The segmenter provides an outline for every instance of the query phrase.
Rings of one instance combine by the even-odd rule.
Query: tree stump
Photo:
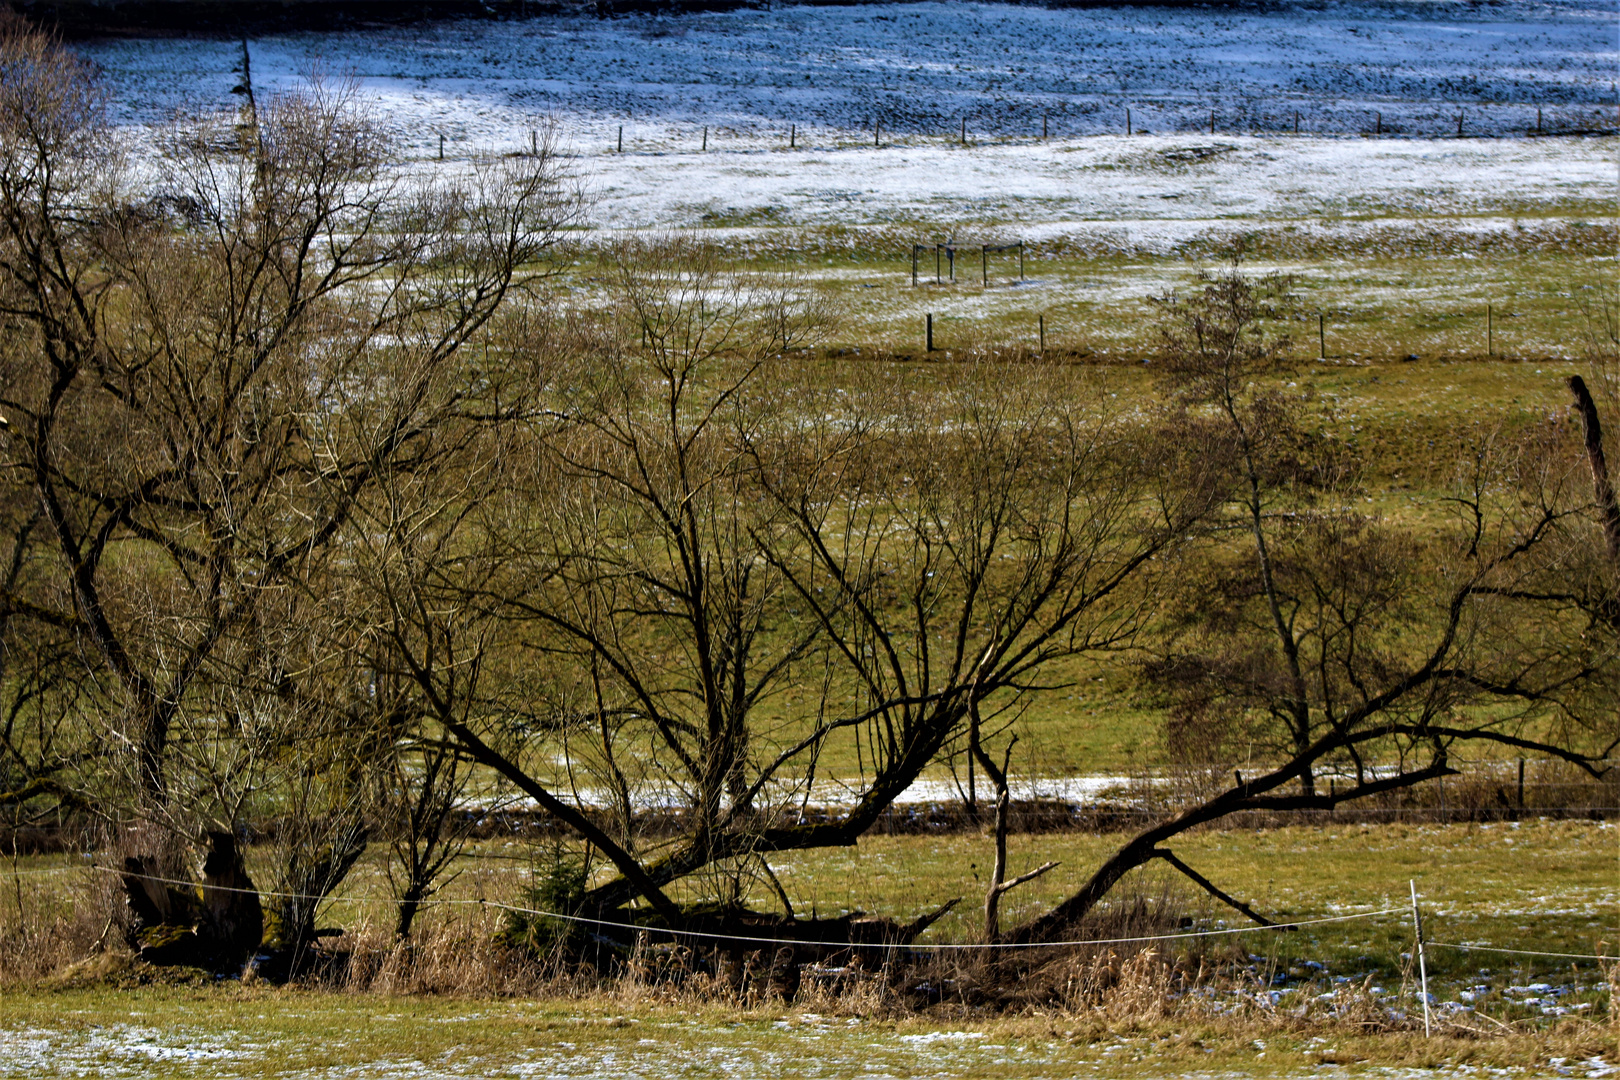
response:
[[[153,871],[152,857],[126,857],[121,881],[131,918],[128,941],[143,960],[158,966],[194,966],[221,973],[238,972],[259,946],[263,932],[263,915],[257,891],[247,873],[233,835],[222,832],[207,833],[209,846],[200,887],[169,881]]]

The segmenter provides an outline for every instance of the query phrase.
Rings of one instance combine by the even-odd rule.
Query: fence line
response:
[[[1393,907],[1342,915],[1321,917],[1253,926],[1216,928],[1155,935],[996,944],[976,943],[948,943],[850,942],[774,937],[658,927],[522,906],[481,898],[423,899],[417,907],[473,906],[583,925],[687,938],[766,945],[947,952],[1018,948],[1054,948],[1153,943],[1286,930],[1405,914],[1405,907]],[[1620,957],[1606,955],[1530,950],[1425,940],[1426,944],[1450,949],[1559,959],[1612,962]],[[215,891],[273,898],[362,905],[398,902],[392,897],[334,896],[217,886]],[[99,864],[84,866],[49,868],[15,873],[56,873],[89,870],[169,885],[202,888],[196,881],[130,872]]]
[[[1255,112],[1243,110],[1226,114],[1193,106],[1159,108],[1146,115],[1156,135],[1220,137],[1385,138],[1407,140],[1535,138],[1611,135],[1620,127],[1614,104],[1538,106],[1532,123],[1530,105],[1517,103],[1496,109],[1414,102],[1403,118],[1372,110],[1341,109],[1313,115],[1327,118],[1327,126],[1312,128],[1313,113],[1297,108]],[[1144,134],[1141,107],[1119,104],[1117,113],[1066,114],[1079,124],[1061,131],[1050,110],[1042,111],[1038,129],[1032,116],[1027,127],[1003,121],[997,130],[974,129],[975,142],[1029,143]],[[968,118],[964,115],[951,129],[882,129],[882,119],[858,127],[827,123],[806,127],[807,152],[885,145],[881,137],[886,132],[893,141],[968,146]],[[686,148],[702,152],[709,150],[708,126],[655,120],[630,124],[630,153],[642,147],[662,153]],[[780,124],[762,121],[714,128],[716,144],[723,136],[745,150],[778,147],[797,150],[800,132],[796,120]],[[626,153],[625,123],[605,130],[607,153]],[[442,162],[446,134],[433,128],[427,138],[430,157],[436,137]],[[1099,119],[1107,114],[1117,118],[1111,123]],[[595,139],[595,130],[581,138]]]
[[[863,949],[901,949],[915,951],[949,951],[1022,948],[1054,948],[1158,942],[1265,931],[1292,930],[1305,926],[1348,921],[1402,913],[1404,908],[1391,908],[1362,913],[1264,925],[1182,932],[1174,934],[1078,940],[999,943],[913,943],[818,941],[670,929],[524,908],[493,901],[474,902],[504,910],[584,924],[677,936],[768,944]]]
[[[1596,954],[1584,954],[1513,949],[1499,947],[1442,942],[1425,939],[1427,945],[1467,951],[1477,951],[1506,954],[1571,959],[1580,959],[1612,962],[1620,958],[1619,956]]]
[[[674,936],[757,943],[867,949],[948,950],[982,950],[986,948],[1054,948],[1155,942],[1268,931],[1291,930],[1301,927],[1366,919],[1405,912],[1399,907],[1359,913],[1245,927],[1223,928],[1170,934],[1100,939],[1009,943],[992,946],[982,943],[914,943],[820,941],[677,929],[624,922],[519,906],[481,898],[422,900],[417,906],[476,906],[581,924]],[[210,886],[220,892],[330,903],[395,903],[392,897],[323,896],[223,886]],[[201,888],[198,882],[127,871],[93,863],[91,870],[165,884]]]

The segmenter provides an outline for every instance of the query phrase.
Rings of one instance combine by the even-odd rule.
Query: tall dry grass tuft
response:
[[[0,987],[37,983],[83,963],[97,952],[98,933],[91,920],[70,914],[53,916],[41,921],[18,923],[13,919],[0,926]]]
[[[1156,949],[1148,948],[1123,956],[1112,951],[1085,959],[1076,957],[1069,965],[1062,996],[1064,1008],[1071,1012],[1096,1011],[1109,1019],[1145,1023],[1164,1019],[1174,1011],[1178,994],[1186,982],[1176,964]]]
[[[38,982],[85,964],[103,951],[126,952],[121,921],[123,906],[116,892],[116,884],[110,875],[69,871],[59,875],[51,889],[14,889],[12,902],[0,907],[0,986]]]
[[[481,912],[420,919],[408,938],[400,939],[388,928],[369,925],[345,935],[341,945],[345,962],[327,966],[323,981],[334,990],[391,994],[442,994],[492,997],[539,996],[555,988],[556,972],[554,966],[536,962],[530,954],[497,940],[494,921]]]
[[[32,878],[26,887],[16,877],[10,904],[0,905],[0,985],[27,983],[90,971],[103,958],[127,959],[130,915],[117,875],[106,870],[71,865],[49,875]],[[160,874],[182,878],[190,876],[185,846],[172,831],[155,825],[141,825],[86,835],[82,843],[87,849],[105,852],[105,866],[119,866],[126,856],[140,855]]]

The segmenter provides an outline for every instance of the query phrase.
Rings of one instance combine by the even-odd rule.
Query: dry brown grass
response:
[[[1370,982],[1338,986],[1329,998],[1298,994],[1280,1008],[1266,992],[1267,978],[1244,973],[1241,951],[1173,952],[1153,944],[1044,950],[1013,960],[976,950],[953,953],[917,966],[807,968],[790,996],[765,952],[744,954],[732,968],[700,950],[651,950],[612,971],[562,956],[538,959],[496,941],[493,920],[471,911],[460,917],[425,920],[411,943],[398,943],[380,927],[348,935],[342,955],[348,959],[277,993],[383,1003],[403,997],[431,1000],[522,1000],[623,1017],[678,1015],[720,1017],[756,1024],[799,1016],[882,1022],[904,1032],[982,1028],[998,1037],[1055,1040],[1088,1057],[1104,1051],[1121,1064],[1259,1069],[1296,1067],[1302,1053],[1308,1065],[1369,1063],[1423,1067],[1615,1060],[1620,1024],[1609,1018],[1506,1023],[1483,1016],[1436,1017],[1434,1035],[1425,1037],[1420,1014],[1391,1010],[1392,1000],[1372,994]],[[148,968],[113,940],[98,954],[89,922],[64,920],[36,931],[27,950],[0,941],[0,954],[12,961],[5,974],[26,995],[75,989],[165,993],[164,986],[188,986],[210,998],[274,992],[245,980],[239,990],[217,990],[213,977]],[[1113,928],[1163,924],[1172,911],[1145,902],[1108,917]],[[1620,974],[1610,969],[1610,986],[1620,990]],[[24,953],[35,958],[25,968],[14,961]]]

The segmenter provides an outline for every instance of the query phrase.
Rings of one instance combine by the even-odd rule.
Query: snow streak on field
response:
[[[1179,221],[1354,215],[1468,214],[1610,200],[1616,186],[1613,140],[1455,138],[1458,112],[1468,136],[1521,135],[1534,128],[1539,107],[1546,131],[1616,127],[1616,15],[1604,0],[1509,1],[1488,6],[1411,0],[1280,5],[1236,11],[934,3],[764,9],[690,15],[448,22],[382,30],[278,35],[250,42],[256,88],[292,87],[312,67],[352,74],[398,131],[404,153],[431,168],[443,134],[451,167],[473,150],[525,146],[538,116],[555,116],[601,199],[597,222],[609,226],[880,224],[897,220],[1041,223]],[[84,48],[108,76],[120,123],[155,125],[184,105],[234,105],[238,42],[170,39],[90,43]],[[1361,140],[1378,125],[1405,138]],[[881,121],[886,146],[873,147],[872,123]],[[1137,138],[1123,136],[1127,106]],[[972,146],[959,145],[963,117]],[[1046,115],[1051,140],[1037,141]]]
[[[364,1017],[358,1037],[315,1052],[295,1031],[240,1032],[176,1026],[165,1030],[133,1026],[0,1029],[0,1077],[279,1077],[285,1080],[451,1080],[464,1077],[573,1078],[594,1080],[761,1077],[864,1078],[887,1080],[958,1077],[1020,1078],[1118,1075],[1153,1047],[1151,1037],[1111,1034],[1092,1047],[1057,1038],[999,1039],[975,1030],[941,1030],[899,1035],[859,1020],[798,1013],[775,1021],[685,1022],[651,1019],[582,1017],[574,1024],[545,1018],[526,1049],[453,1047],[432,1055],[376,1051],[366,1030],[423,1021],[388,1015]],[[1548,1069],[1490,1069],[1488,1076],[1612,1077],[1614,1069],[1600,1058],[1571,1062],[1556,1058]],[[1252,1071],[1273,1078],[1321,1076],[1320,1054],[1283,1052],[1276,1063]],[[1374,1074],[1388,1080],[1481,1075],[1477,1065],[1436,1069],[1378,1068]],[[1211,1072],[1168,1072],[1168,1076],[1209,1077]],[[1213,1074],[1240,1078],[1249,1070]]]

